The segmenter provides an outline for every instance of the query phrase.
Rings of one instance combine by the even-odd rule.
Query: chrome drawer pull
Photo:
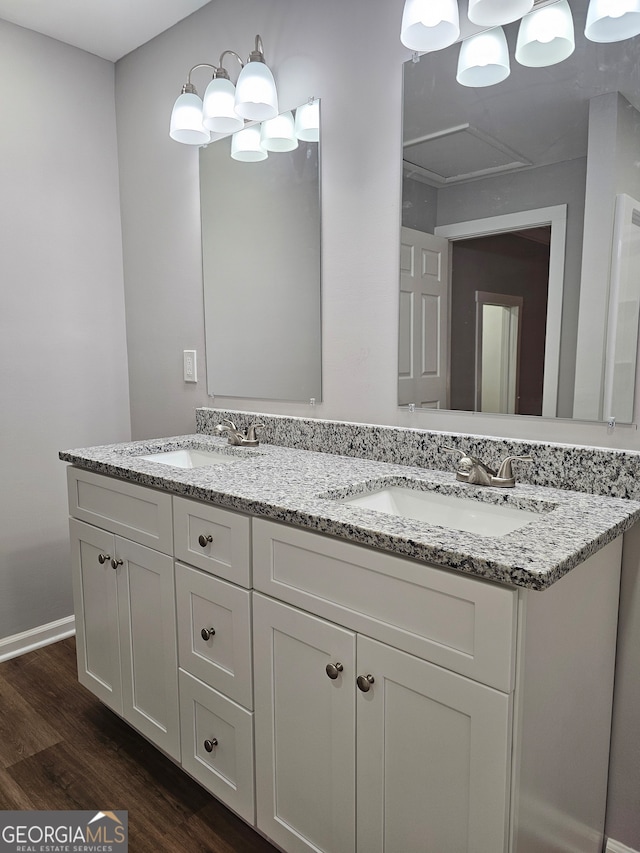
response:
[[[200,534],[198,538],[199,545],[204,548],[213,541],[213,537],[210,534],[205,537],[203,534]]]
[[[204,747],[207,752],[211,753],[218,744],[218,740],[215,738],[211,738],[213,739],[208,739],[204,741]]]
[[[207,641],[216,634],[215,630],[212,626],[211,628],[202,628],[200,633],[203,640]]]

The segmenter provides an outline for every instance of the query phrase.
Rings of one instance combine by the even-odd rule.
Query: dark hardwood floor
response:
[[[46,809],[128,810],[130,853],[179,853],[275,853],[276,849],[236,817],[77,682],[74,638],[70,638],[0,664],[0,810]]]

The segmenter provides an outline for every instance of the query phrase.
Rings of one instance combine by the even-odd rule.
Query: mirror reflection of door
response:
[[[476,411],[509,414],[519,414],[520,336],[523,302],[522,297],[476,291]]]
[[[449,241],[445,238],[402,227],[401,247],[399,363],[399,405],[413,404],[425,408],[449,408],[448,393],[449,358]]]
[[[450,354],[450,400],[452,408],[469,411],[495,411],[542,416],[545,372],[545,350],[549,281],[550,227],[542,227],[451,241],[452,251],[451,280],[451,341],[457,341]],[[478,378],[476,295],[478,291],[489,294],[485,302],[493,299],[495,304],[506,304],[506,297],[521,300],[518,340],[521,354],[519,364],[509,367],[510,375],[517,374],[518,407],[505,409],[506,403],[501,403],[499,408],[486,408],[499,405],[494,401],[490,404],[485,400],[481,403],[477,392]],[[510,348],[506,347],[500,350],[505,357]],[[495,331],[491,340],[498,339]]]

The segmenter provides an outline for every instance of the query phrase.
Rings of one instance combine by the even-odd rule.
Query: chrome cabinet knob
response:
[[[106,562],[107,562],[112,559],[111,558],[109,554],[100,553],[97,558],[100,565],[102,565]]]
[[[118,558],[112,558],[111,561],[111,566],[115,571],[118,567],[123,565],[123,560]]]
[[[207,752],[211,753],[218,744],[218,740],[215,738],[211,738],[213,739],[208,739],[204,741],[204,747]]]
[[[373,675],[369,674],[365,676],[361,675],[357,677],[357,685],[359,689],[363,692],[369,692],[371,686],[375,680]]]
[[[213,537],[210,534],[205,537],[203,534],[200,534],[198,538],[199,545],[204,548],[213,541]]]
[[[200,633],[203,640],[207,641],[216,634],[215,630],[212,626],[211,628],[202,628]]]
[[[331,663],[327,664],[326,669],[326,673],[329,678],[333,680],[337,679],[339,675],[343,670],[343,665],[339,662],[334,663],[336,664]]]

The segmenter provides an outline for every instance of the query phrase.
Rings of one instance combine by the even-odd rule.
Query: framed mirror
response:
[[[509,48],[511,73],[502,83],[483,87],[463,86],[456,81],[459,45],[415,58],[404,66],[403,173],[398,400],[400,405],[597,420],[632,421],[635,392],[640,284],[640,37],[606,45],[585,40],[586,3],[571,2],[575,32],[575,53],[553,66],[535,68],[520,66],[514,58],[519,22],[504,27]],[[491,335],[482,320],[487,292],[519,300],[517,365],[504,365],[516,396],[483,393],[479,342]],[[483,398],[507,402],[478,406]]]
[[[208,395],[295,401],[321,400],[321,292],[320,165],[319,142],[299,140],[294,150],[269,150],[264,158],[253,163],[231,158],[232,136],[213,142],[200,150],[200,178],[207,382]]]

